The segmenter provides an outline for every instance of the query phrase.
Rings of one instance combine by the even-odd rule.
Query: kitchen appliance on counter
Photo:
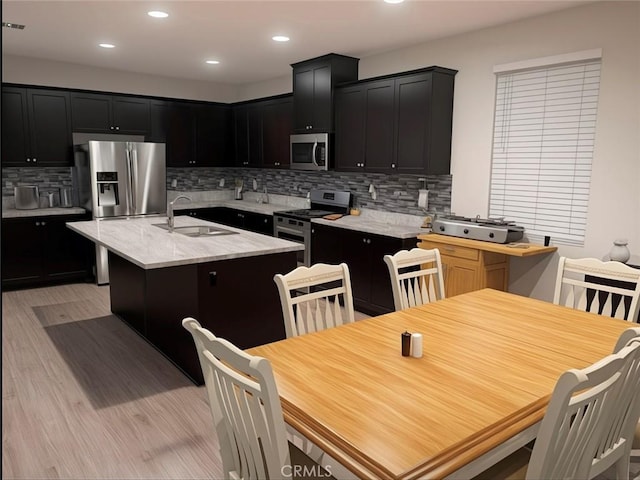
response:
[[[60,207],[67,208],[72,207],[74,203],[73,198],[73,189],[66,187],[61,187],[59,190],[60,203]]]
[[[290,136],[290,168],[300,170],[328,170],[330,161],[331,146],[330,145],[331,135],[327,133],[317,133],[315,134],[295,134]]]
[[[234,199],[237,200],[242,200],[243,198],[243,181],[241,180],[236,180],[234,190]]]
[[[337,213],[345,215],[349,213],[352,198],[351,192],[345,191],[321,190],[311,190],[309,195],[311,208],[278,212],[274,212],[274,236],[303,244],[305,248],[299,255],[298,262],[306,266],[310,266],[311,219]]]
[[[94,219],[99,219],[166,214],[167,199],[166,182],[165,144],[161,143],[118,141],[91,141],[75,146],[75,165],[71,172],[80,206],[91,212]],[[96,245],[96,278],[99,285],[109,283],[108,270],[107,250],[103,247]]]
[[[25,209],[35,209],[39,208],[39,195],[38,186],[32,185],[26,185],[24,186],[15,186],[14,188],[15,208],[20,210]]]
[[[487,219],[482,219],[478,216],[475,218],[451,215],[446,216],[439,216],[433,222],[431,232],[458,237],[504,244],[514,242],[520,240],[524,234],[524,227],[519,226],[512,222],[501,218]]]

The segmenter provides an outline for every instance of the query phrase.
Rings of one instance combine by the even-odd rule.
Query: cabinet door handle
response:
[[[34,159],[32,160],[34,163],[38,161],[37,160],[36,158],[32,158]]]
[[[44,222],[43,220],[41,223],[41,226],[45,226],[46,224],[45,220]]]
[[[35,222],[35,224],[36,226],[40,226],[40,222]]]
[[[394,163],[392,163],[391,166],[392,169],[395,169],[396,168],[396,164]]]
[[[116,125],[115,130],[119,130],[119,126],[117,126]]]

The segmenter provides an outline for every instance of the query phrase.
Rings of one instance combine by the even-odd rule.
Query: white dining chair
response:
[[[202,369],[211,411],[219,443],[225,478],[246,480],[261,479],[297,478],[301,472],[313,477],[331,478],[327,470],[322,470],[297,448],[287,441],[285,424],[278,392],[270,363],[267,359],[247,354],[226,340],[215,336],[212,332],[202,327],[197,320],[189,317],[182,320],[182,325],[193,337]]]
[[[414,248],[410,250],[402,250],[393,255],[385,255],[383,258],[388,267],[391,279],[395,307],[396,311],[420,305],[445,298],[443,272],[440,254],[438,249],[430,249]]]
[[[562,374],[557,382],[541,424],[530,456],[527,461],[526,449],[521,449],[476,477],[475,480],[522,479],[530,480],[560,478],[564,479],[587,480],[598,475],[615,463],[618,480],[628,480],[630,446],[628,442],[620,450],[609,447],[624,443],[624,419],[637,413],[637,403],[626,404],[621,398],[632,399],[633,395],[624,394],[629,390],[637,390],[637,370],[640,359],[640,341],[633,339],[620,350],[581,370],[571,369]],[[636,384],[634,389],[630,386],[634,376]]]
[[[333,265],[320,263],[309,267],[301,266],[286,274],[275,274],[274,280],[278,288],[282,307],[286,333],[287,338],[314,332],[341,325],[354,322],[355,315],[352,294],[350,276],[348,266],[344,263]]]
[[[629,459],[640,459],[640,366],[640,360],[635,367],[630,369],[630,373],[636,372],[636,378],[630,375],[627,382],[632,391],[634,391],[636,396],[635,401],[636,408],[638,409],[635,414],[631,413],[628,415],[625,435],[626,447],[630,446]],[[640,327],[626,329],[620,336],[613,352],[618,352],[633,340],[640,341]],[[620,473],[617,478],[621,478]]]
[[[627,320],[633,322],[637,317],[640,304],[640,269],[636,269],[619,262],[612,261],[604,262],[594,258],[572,259],[561,257],[558,266],[553,303],[585,311]],[[625,299],[629,306],[625,306]]]
[[[628,357],[627,367],[623,374],[623,379],[619,391],[615,396],[615,405],[611,412],[611,416],[605,436],[601,437],[591,468],[591,477],[596,476],[608,469],[611,465],[615,465],[617,480],[629,479],[630,460],[634,439],[640,417],[640,328],[631,329],[636,335],[622,348],[618,352],[624,352],[630,349],[634,349]]]

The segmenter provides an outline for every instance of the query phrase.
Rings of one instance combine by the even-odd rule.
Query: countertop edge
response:
[[[519,257],[525,257],[552,253],[556,251],[558,247],[552,246],[546,246],[534,244],[524,244],[521,242],[516,242],[512,244],[501,244],[443,235],[434,233],[418,235],[418,239],[437,243],[453,245],[481,250],[496,253]],[[526,248],[520,248],[515,245],[530,245]]]
[[[55,207],[53,208],[23,209],[14,209],[16,208],[2,210],[2,218],[5,219],[23,218],[38,217],[58,216],[71,215],[76,215],[87,214],[86,210],[80,207]]]
[[[366,233],[400,239],[409,239],[418,237],[424,231],[420,231],[420,227],[415,227],[408,225],[398,225],[388,224],[381,222],[372,221],[368,219],[360,221],[355,217],[351,216],[347,216],[336,220],[328,220],[320,218],[312,219],[312,224],[316,224]],[[351,223],[345,223],[345,219],[353,219]],[[366,221],[368,225],[364,224]]]

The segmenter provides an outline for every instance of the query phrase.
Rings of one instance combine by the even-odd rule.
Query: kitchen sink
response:
[[[191,225],[187,226],[178,226],[174,227],[173,232],[192,237],[196,237],[207,236],[207,237],[216,236],[236,234],[240,232],[232,231],[217,227],[204,225]],[[164,224],[154,224],[152,225],[168,231],[169,229],[168,225],[163,223]]]

